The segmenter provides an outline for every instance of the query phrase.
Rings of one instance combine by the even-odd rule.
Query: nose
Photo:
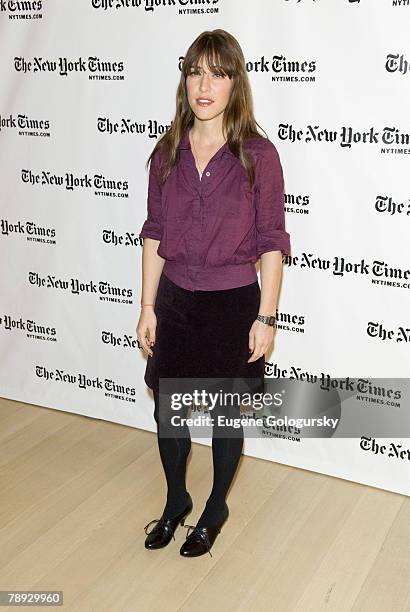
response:
[[[203,73],[200,79],[200,85],[199,87],[200,91],[205,91],[209,89],[209,81],[210,77],[209,74],[205,74]]]

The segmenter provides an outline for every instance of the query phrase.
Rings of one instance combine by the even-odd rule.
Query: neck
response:
[[[201,121],[195,120],[194,124],[190,131],[190,136],[194,138],[195,142],[203,146],[209,146],[211,147],[217,144],[226,140],[223,135],[222,126],[221,122],[216,123],[209,121]]]

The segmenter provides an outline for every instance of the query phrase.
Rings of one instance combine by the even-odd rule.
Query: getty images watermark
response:
[[[340,418],[330,418],[326,415],[319,417],[290,417],[286,414],[282,417],[274,414],[260,415],[256,412],[265,410],[268,406],[278,408],[283,406],[284,393],[277,392],[273,395],[269,393],[261,393],[252,395],[221,391],[214,393],[208,392],[204,389],[196,389],[191,393],[172,393],[170,397],[170,409],[175,412],[170,416],[171,424],[177,427],[186,426],[204,426],[208,425],[233,428],[261,426],[302,428],[307,427],[331,427],[335,429],[339,422]],[[229,407],[230,409],[235,406],[252,408],[252,413],[245,413],[240,416],[228,416],[223,409]],[[191,408],[191,412],[199,412],[195,417],[182,416],[182,409],[185,407]]]
[[[243,378],[161,378],[159,388],[159,430],[162,437],[185,437],[191,434],[196,437],[234,437],[239,435],[262,438],[292,436],[296,438],[360,438],[364,435],[384,437],[410,437],[410,392],[409,379],[403,378],[372,379],[368,378],[333,378],[323,375],[305,380],[286,378],[267,378],[263,379]]]

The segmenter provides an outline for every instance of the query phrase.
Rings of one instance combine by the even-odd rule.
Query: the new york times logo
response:
[[[389,340],[394,341],[398,343],[403,342],[404,344],[408,343],[410,344],[410,327],[399,326],[395,329],[387,329],[382,323],[369,321],[367,325],[367,329],[366,331],[368,336],[384,341]]]
[[[3,117],[0,113],[0,131],[7,128],[19,130],[20,134],[29,132],[33,130],[40,131],[49,130],[50,126],[50,120],[45,120],[33,119],[24,114],[25,115],[19,114],[15,116],[11,114],[7,117]]]
[[[120,194],[124,197],[128,197],[128,180],[107,177],[102,174],[88,174],[86,171],[81,177],[70,172],[64,174],[57,174],[48,170],[36,171],[29,169],[21,169],[21,178],[23,183],[34,185],[48,186],[64,188],[69,191],[73,191],[76,189],[93,189],[97,192],[106,192],[110,194],[116,193]]]
[[[22,235],[28,238],[34,237],[43,238],[53,238],[56,236],[56,232],[55,228],[38,225],[35,221],[19,220],[11,223],[9,219],[1,218],[0,221],[0,234],[5,236],[14,235]]]
[[[136,233],[131,231],[127,231],[122,234],[117,233],[114,229],[103,229],[102,232],[102,240],[104,244],[108,244],[114,246],[122,246],[126,247],[130,246],[135,247],[141,245],[141,238]]]
[[[43,276],[36,272],[28,272],[28,281],[30,285],[35,287],[53,289],[64,292],[69,292],[75,295],[84,295],[86,294],[98,296],[100,300],[111,301],[117,301],[123,303],[132,303],[131,299],[133,296],[133,289],[126,287],[114,285],[106,281],[98,281],[91,280],[87,282],[81,280],[75,277],[67,278],[59,278],[52,275]]]
[[[34,338],[42,337],[50,341],[56,339],[57,333],[56,328],[44,323],[41,324],[32,319],[23,319],[23,317],[18,318],[7,314],[2,315],[4,316],[0,316],[0,324],[4,330],[15,332],[21,331],[26,333],[27,337]]]
[[[287,257],[287,264],[306,269],[330,272],[335,276],[345,277],[349,275],[368,276],[372,276],[378,279],[410,281],[410,268],[392,266],[382,260],[375,260],[368,262],[363,258],[359,261],[353,261],[341,256],[334,256],[332,260],[316,256],[312,253],[302,252],[300,256],[296,255]]]
[[[400,73],[404,75],[410,71],[410,61],[406,59],[403,54],[394,54],[392,53],[387,55],[385,66],[386,71],[390,73]]]
[[[390,442],[389,445],[385,444],[381,444],[377,442],[375,438],[366,437],[362,435],[361,440],[359,445],[361,450],[365,451],[369,451],[375,455],[384,455],[389,458],[400,459],[406,461],[410,461],[410,449],[403,446],[394,442]]]
[[[390,196],[384,196],[380,195],[376,197],[375,205],[375,209],[377,212],[386,213],[392,216],[396,214],[403,214],[409,217],[410,213],[410,202],[397,202]]]
[[[40,365],[35,366],[35,374],[38,379],[42,379],[48,381],[70,385],[74,388],[81,389],[85,391],[102,391],[106,397],[110,397],[114,399],[124,399],[130,401],[136,396],[136,389],[130,385],[119,383],[111,377],[102,379],[99,376],[93,377],[81,372],[71,372],[63,369],[55,368],[54,370]]]
[[[155,8],[164,7],[174,7],[178,5],[185,7],[188,5],[194,9],[199,10],[199,7],[203,7],[204,4],[213,5],[219,4],[219,0],[141,0],[91,0],[91,7],[95,9],[101,9],[106,11],[112,9],[117,10],[131,8],[138,8],[142,7],[145,11],[153,12]]]
[[[54,59],[33,56],[30,60],[23,57],[14,57],[14,67],[17,72],[24,73],[35,73],[39,72],[46,73],[54,73],[65,77],[71,74],[88,73],[90,77],[98,73],[106,75],[123,73],[124,69],[124,61],[113,61],[103,60],[96,56],[90,56],[87,58],[80,57],[74,60],[66,57],[61,57]]]
[[[42,0],[26,0],[22,1],[14,0],[7,0],[9,1],[0,0],[0,11],[10,13],[10,17],[14,14],[34,12],[41,11],[42,9]]]
[[[380,143],[384,145],[392,146],[397,145],[404,145],[408,146],[410,143],[410,134],[406,132],[401,132],[397,127],[386,126],[379,130],[372,126],[368,129],[358,130],[350,126],[342,126],[339,133],[336,129],[333,130],[329,128],[308,124],[305,129],[299,129],[292,124],[286,123],[278,124],[277,134],[278,138],[282,141],[296,142],[339,143],[341,147],[351,147],[358,144],[371,145]]]

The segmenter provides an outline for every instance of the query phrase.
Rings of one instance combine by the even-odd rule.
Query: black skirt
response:
[[[153,349],[153,356],[148,357],[144,380],[149,388],[159,390],[159,378],[240,378],[259,379],[263,386],[265,361],[263,356],[251,363],[246,363],[250,356],[249,347],[249,331],[259,311],[260,299],[260,289],[258,281],[247,285],[229,289],[209,291],[196,290],[192,292],[177,285],[162,273],[159,282],[154,310],[157,318],[156,339]]]

